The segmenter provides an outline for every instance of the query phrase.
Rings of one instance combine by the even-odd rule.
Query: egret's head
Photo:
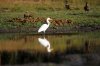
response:
[[[47,20],[47,21],[51,21],[52,19],[48,17]]]
[[[51,47],[50,46],[47,46],[47,51],[50,52],[54,49],[49,48]]]
[[[53,49],[48,49],[46,50],[50,53]]]

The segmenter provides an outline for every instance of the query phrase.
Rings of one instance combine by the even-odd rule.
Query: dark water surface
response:
[[[100,66],[100,33],[98,32],[93,32],[91,33],[74,34],[62,35],[44,35],[46,36],[41,35],[37,35],[17,34],[0,34],[0,66],[3,65],[9,66],[10,65],[29,66],[27,65],[34,66]],[[48,52],[47,51],[46,47],[45,47],[42,45],[40,43],[38,39],[39,38],[40,38],[44,39],[50,43],[50,47],[53,49],[50,53]]]

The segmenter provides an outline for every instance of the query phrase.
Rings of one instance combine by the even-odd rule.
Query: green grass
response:
[[[62,11],[37,11],[33,13],[32,12],[33,17],[45,17],[45,18],[49,17],[59,19],[71,19],[72,20],[74,24],[100,24],[100,17],[99,12],[94,12],[84,13],[83,11],[77,10],[68,11],[64,10],[60,10]],[[6,27],[11,27],[9,26],[15,27],[13,25],[19,26],[19,25],[23,26],[19,23],[14,23],[16,22],[12,23],[6,22],[9,20],[15,17],[16,19],[16,17],[23,18],[23,14],[25,13],[21,12],[10,12],[8,13],[1,13],[0,16],[1,20],[0,18],[0,26],[1,24],[0,28],[1,26],[3,28],[6,24]]]

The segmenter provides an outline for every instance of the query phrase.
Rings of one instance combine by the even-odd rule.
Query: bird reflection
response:
[[[41,45],[47,48],[47,52],[50,52],[54,49],[51,49],[50,44],[50,43],[45,37],[43,38],[38,38],[38,42],[39,41]]]

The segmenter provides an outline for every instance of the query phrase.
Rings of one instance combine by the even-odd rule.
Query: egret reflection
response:
[[[50,52],[54,49],[51,49],[50,44],[50,43],[45,37],[43,38],[38,38],[39,43],[43,46],[47,48],[47,52]]]

